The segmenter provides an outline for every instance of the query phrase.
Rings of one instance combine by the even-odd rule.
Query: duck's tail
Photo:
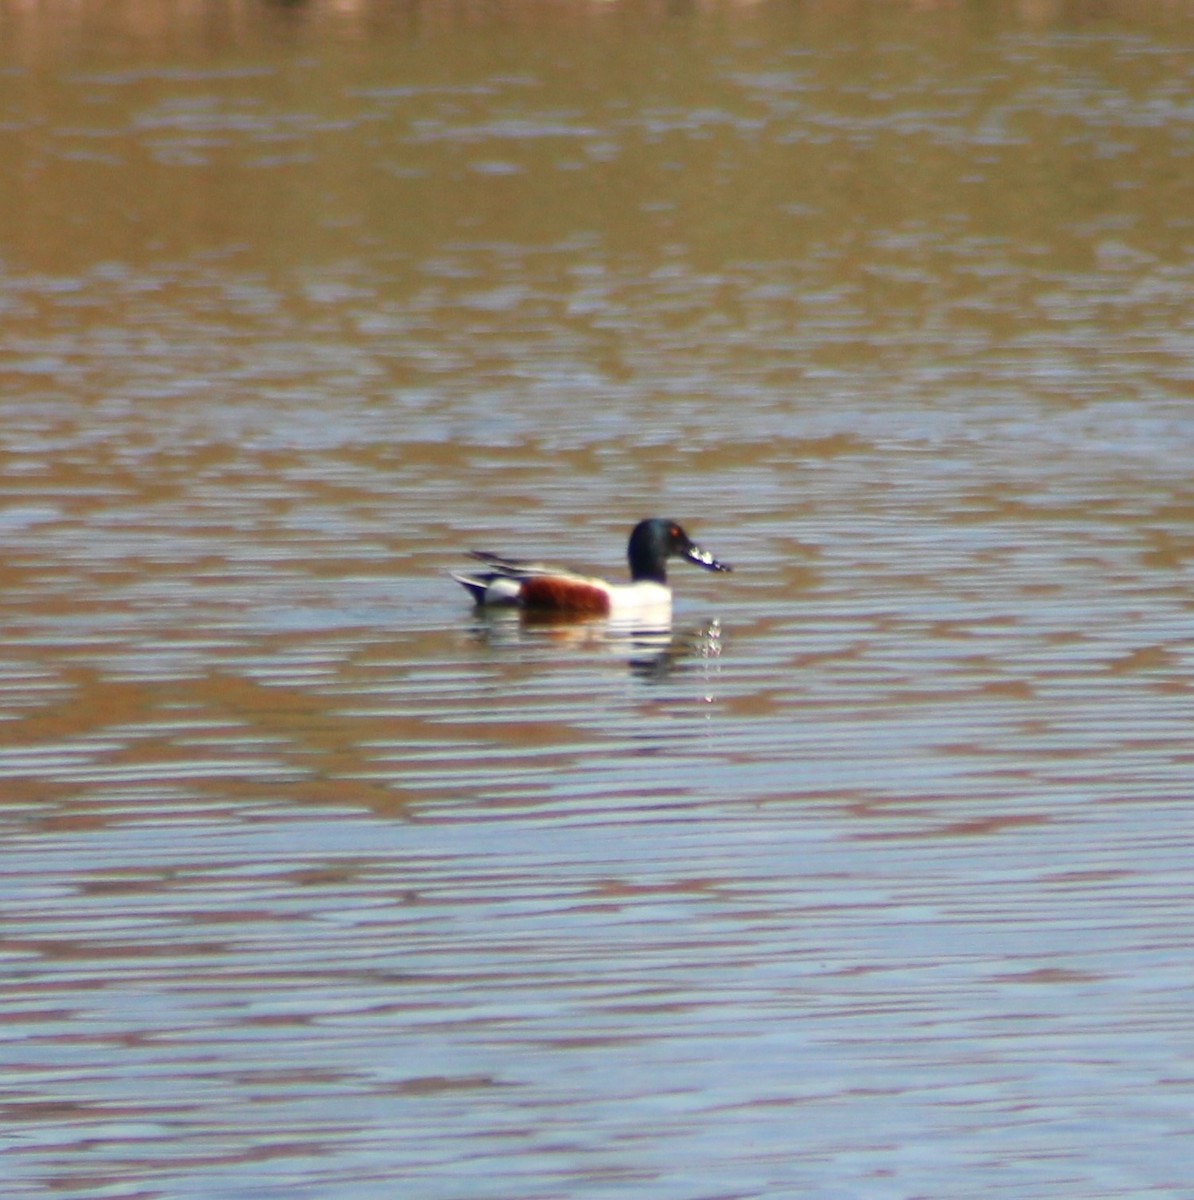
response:
[[[474,604],[480,605],[485,602],[487,588],[492,576],[473,575],[454,572],[450,572],[451,577],[463,586],[469,592]]]

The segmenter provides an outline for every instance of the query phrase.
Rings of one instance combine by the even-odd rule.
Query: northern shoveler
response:
[[[613,584],[560,567],[474,550],[470,555],[484,564],[484,569],[452,573],[452,577],[464,586],[478,605],[514,605],[532,612],[636,617],[641,614],[670,617],[671,592],[667,584],[666,559],[680,556],[713,571],[727,572],[733,569],[694,544],[679,524],[659,517],[640,521],[630,535],[628,550],[631,584]]]

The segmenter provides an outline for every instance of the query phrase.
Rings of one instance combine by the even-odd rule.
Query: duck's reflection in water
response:
[[[608,618],[589,618],[498,609],[479,611],[472,632],[477,640],[496,648],[504,647],[557,645],[572,650],[588,649],[604,651],[624,659],[633,673],[647,679],[663,677],[687,661],[717,659],[721,654],[723,630],[720,621],[714,618],[701,623],[676,626],[669,624],[645,626],[641,623],[616,621]]]

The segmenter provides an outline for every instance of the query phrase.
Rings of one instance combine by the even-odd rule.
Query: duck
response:
[[[634,618],[641,616],[670,621],[671,595],[665,567],[669,558],[684,558],[713,572],[729,572],[734,569],[694,543],[679,523],[669,519],[654,517],[641,520],[631,532],[627,550],[631,580],[629,584],[615,584],[562,567],[510,557],[486,551],[470,550],[470,556],[483,564],[482,568],[450,573],[468,592],[477,606],[515,606],[529,613]]]

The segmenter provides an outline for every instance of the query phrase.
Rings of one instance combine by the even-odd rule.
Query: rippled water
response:
[[[1192,604],[1191,42],[1181,6],[1155,14],[787,6],[541,10],[514,3],[495,8],[235,7],[198,25],[185,6],[127,28],[113,11],[7,8],[12,36],[0,53],[0,147],[19,188],[0,204],[0,898],[0,1105],[6,1197],[659,1197],[1184,1196],[1194,1175]],[[446,573],[470,546],[557,557],[616,575],[632,522],[653,512],[681,519],[735,574],[675,567],[676,617],[670,637],[478,615]]]

